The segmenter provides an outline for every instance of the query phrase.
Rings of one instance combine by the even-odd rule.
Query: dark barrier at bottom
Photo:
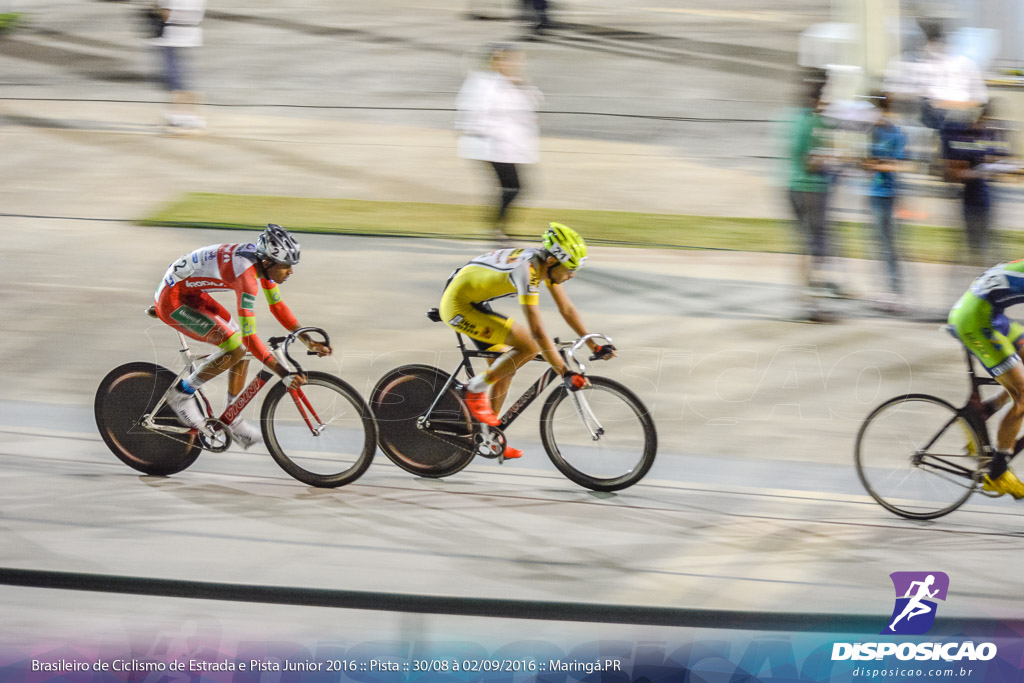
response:
[[[38,642],[0,643],[0,682],[190,681],[272,683],[319,681],[356,681],[361,683],[468,682],[672,681],[682,683],[765,681],[1024,681],[1024,629],[1019,621],[938,619],[931,633],[913,636],[881,635],[889,616],[837,617],[822,623],[826,615],[805,615],[804,625],[823,624],[823,629],[802,630],[797,615],[779,615],[780,623],[766,623],[772,614],[653,609],[657,618],[645,623],[641,607],[485,600],[198,583],[181,582],[20,570],[0,570],[0,583],[66,596],[67,601],[108,584],[132,610],[145,611],[147,596],[175,596],[174,605],[261,603],[256,597],[263,588],[279,598],[246,609],[265,610],[268,622],[282,609],[301,619],[308,614],[330,615],[328,633],[312,638],[287,639],[238,637],[228,628],[177,627],[145,631],[125,623],[121,634],[53,641],[42,637]],[[373,604],[367,607],[336,604],[342,597]],[[542,621],[527,612],[547,604]],[[601,608],[610,609],[605,620],[597,618]]]

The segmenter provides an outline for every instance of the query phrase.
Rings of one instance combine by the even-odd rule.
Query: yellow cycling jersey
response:
[[[446,288],[446,296],[452,295],[462,301],[481,303],[516,294],[520,304],[535,305],[539,304],[539,271],[546,256],[540,248],[510,248],[492,251],[474,259],[454,273]]]

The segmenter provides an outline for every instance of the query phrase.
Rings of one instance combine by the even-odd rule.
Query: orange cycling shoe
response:
[[[506,446],[503,456],[504,459],[517,459],[523,457],[523,451],[519,449],[508,446]]]
[[[465,403],[471,414],[474,418],[482,422],[491,426],[496,426],[500,425],[500,420],[493,412],[487,392],[471,392],[467,391],[465,395]]]

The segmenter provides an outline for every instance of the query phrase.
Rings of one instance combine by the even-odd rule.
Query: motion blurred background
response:
[[[551,0],[544,23],[531,3],[449,0],[210,0],[201,19],[202,44],[184,49],[196,101],[176,108],[139,1],[0,0],[0,223],[4,235],[0,403],[4,497],[11,516],[0,527],[3,563],[14,567],[437,594],[588,600],[677,607],[801,609],[812,591],[818,611],[889,614],[892,600],[887,574],[900,567],[942,567],[971,595],[947,608],[960,615],[1016,616],[1021,604],[1002,568],[1016,548],[1016,516],[1006,500],[969,507],[942,529],[895,520],[864,495],[850,464],[854,434],[870,408],[891,395],[919,390],[962,401],[962,350],[937,328],[972,276],[1020,252],[1021,194],[1016,172],[1024,11],[1015,0],[940,2]],[[204,243],[251,240],[266,221],[302,231],[303,262],[282,292],[300,320],[328,328],[339,352],[324,363],[366,394],[384,371],[406,362],[455,366],[451,334],[425,320],[451,270],[498,244],[533,244],[551,219],[568,223],[592,243],[591,260],[569,289],[589,326],[613,336],[622,356],[601,371],[630,385],[653,410],[662,444],[649,480],[613,499],[578,491],[547,467],[528,413],[510,434],[527,453],[522,463],[474,465],[448,482],[417,481],[379,458],[360,482],[336,492],[313,492],[276,471],[265,454],[231,450],[167,481],[137,476],[107,453],[92,424],[95,385],[111,367],[133,359],[175,364],[174,335],[142,315],[168,263]],[[480,162],[458,156],[456,94],[494,42],[515,43],[523,52],[523,76],[545,96],[537,109],[539,162],[526,165],[504,235],[493,230],[496,179]],[[984,100],[952,99],[972,127],[989,100],[998,100],[993,141],[969,166],[987,165],[982,252],[967,247],[963,182],[951,175],[941,131],[920,117],[931,85],[917,65],[963,64],[963,57],[980,73]],[[819,156],[826,169],[831,244],[810,280],[788,193],[793,165],[791,124],[810,73],[825,74]],[[895,215],[903,288],[893,292],[870,198],[874,93],[891,91],[905,143]],[[2,600],[19,616],[0,628],[8,642],[30,643],[58,620],[102,633],[127,632],[134,623],[130,606],[4,588]],[[331,619],[295,609],[257,627],[263,637],[313,638]],[[160,600],[151,607],[157,630],[189,618],[189,609]],[[244,638],[257,621],[239,608],[215,624]],[[925,55],[924,25],[940,23],[946,38],[939,58]],[[385,632],[422,633],[423,622],[386,617]],[[275,329],[261,310],[261,331]]]

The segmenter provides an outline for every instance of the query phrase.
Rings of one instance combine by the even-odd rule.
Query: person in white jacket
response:
[[[201,46],[203,36],[200,24],[204,16],[207,4],[206,0],[159,0],[159,10],[164,23],[162,33],[152,41],[161,53],[164,70],[164,81],[172,99],[170,107],[165,113],[167,124],[173,129],[197,130],[205,127],[205,120],[199,109],[199,94],[195,87],[192,60],[186,59],[184,52],[188,49]]]
[[[520,166],[539,162],[539,135],[538,110],[543,98],[540,91],[526,82],[522,76],[524,59],[522,51],[508,44],[497,44],[487,48],[483,68],[470,71],[456,98],[456,127],[461,133],[457,148],[460,157],[485,162],[492,168],[500,187],[494,218],[494,226],[500,236],[505,237],[509,208],[521,191]]]

